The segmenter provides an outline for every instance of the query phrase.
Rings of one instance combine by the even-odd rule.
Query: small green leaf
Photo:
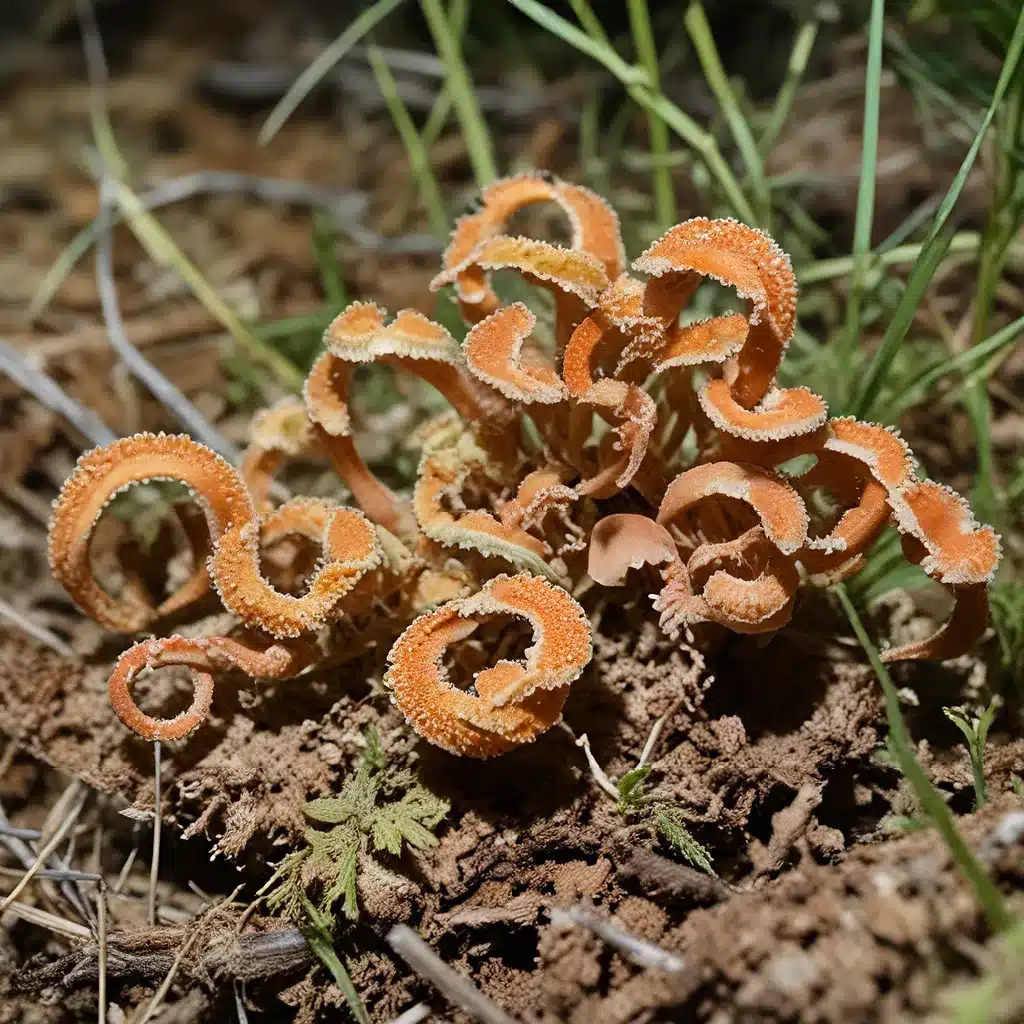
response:
[[[665,840],[679,852],[693,866],[710,874],[715,875],[712,865],[712,856],[690,833],[680,815],[676,812],[658,811],[656,816],[657,826]]]
[[[337,797],[326,797],[315,799],[304,804],[303,811],[306,816],[315,821],[327,824],[339,824],[347,820],[351,815],[351,810],[347,803]]]
[[[621,813],[625,813],[629,810],[634,808],[643,800],[645,788],[645,782],[651,771],[650,766],[639,766],[624,773],[617,785],[619,795],[618,808]]]

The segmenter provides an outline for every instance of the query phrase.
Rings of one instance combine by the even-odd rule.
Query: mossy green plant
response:
[[[311,823],[305,834],[305,845],[287,856],[276,869],[267,903],[269,908],[300,923],[307,918],[306,903],[312,903],[322,921],[336,925],[339,902],[341,915],[352,922],[359,917],[358,877],[365,860],[383,852],[398,857],[407,846],[422,851],[438,844],[434,831],[449,812],[449,804],[426,789],[409,769],[389,766],[375,729],[367,733],[367,750],[359,768],[337,795],[314,799],[303,805],[303,812]]]

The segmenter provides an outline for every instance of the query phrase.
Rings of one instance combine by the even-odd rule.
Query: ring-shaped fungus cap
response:
[[[144,628],[151,620],[179,607],[179,594],[173,595],[157,608],[146,607],[126,598],[114,599],[96,581],[90,561],[90,542],[95,527],[110,500],[133,484],[172,480],[186,486],[204,514],[210,537],[216,541],[225,531],[252,521],[256,511],[240,474],[220,456],[187,436],[141,433],[83,453],[57,497],[48,533],[48,551],[51,571],[79,607],[92,618],[111,629],[128,632]],[[192,595],[191,581],[186,586]]]
[[[183,739],[205,721],[211,706],[214,687],[213,672],[239,669],[251,677],[271,679],[285,678],[296,674],[312,662],[314,651],[304,644],[276,644],[251,647],[231,637],[211,636],[188,638],[175,635],[162,639],[147,639],[126,650],[117,661],[108,684],[110,701],[115,712],[126,726],[146,741]],[[186,666],[191,670],[194,692],[191,706],[171,719],[157,719],[146,714],[139,708],[132,695],[132,687],[140,672],[166,666]]]
[[[558,721],[570,686],[592,658],[591,629],[582,608],[565,591],[537,577],[520,575],[495,577],[475,596],[450,602],[414,621],[391,648],[385,683],[392,691],[393,699],[410,724],[424,739],[452,753],[481,758],[493,757],[533,740]],[[442,661],[447,647],[471,635],[483,620],[502,613],[524,617],[533,628],[534,643],[525,653],[524,663],[503,660],[476,675],[472,692],[453,687]]]
[[[223,604],[246,623],[279,638],[298,636],[323,624],[333,615],[338,605],[367,572],[383,564],[383,550],[373,525],[363,514],[353,509],[337,507],[322,499],[303,498],[286,503],[270,515],[271,530],[291,523],[294,532],[309,536],[319,524],[323,556],[304,593],[299,596],[279,592],[263,576],[260,566],[261,522],[255,519],[228,530],[217,540],[210,564],[211,574]]]

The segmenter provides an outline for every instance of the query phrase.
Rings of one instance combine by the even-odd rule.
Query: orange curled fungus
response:
[[[84,454],[57,499],[48,537],[52,572],[86,613],[114,631],[144,631],[215,593],[239,623],[232,635],[141,640],[122,655],[109,682],[112,706],[128,727],[148,739],[182,739],[208,715],[216,673],[232,669],[269,680],[294,676],[330,654],[331,630],[345,617],[381,615],[393,640],[386,677],[394,702],[422,737],[454,753],[489,758],[535,738],[559,719],[571,685],[591,658],[591,628],[571,592],[588,577],[600,588],[624,586],[631,571],[654,581],[653,608],[668,636],[708,622],[739,633],[768,633],[788,623],[801,585],[827,586],[857,573],[883,530],[897,528],[906,557],[951,594],[953,614],[933,637],[884,651],[886,661],[957,657],[981,637],[988,623],[988,588],[1000,558],[999,539],[954,491],[918,477],[912,453],[893,428],[830,415],[824,400],[807,387],[779,387],[776,373],[795,328],[797,287],[789,259],[765,233],[731,220],[691,219],[670,229],[627,268],[617,216],[600,196],[546,173],[532,171],[493,183],[456,224],[432,288],[452,287],[468,329],[464,341],[413,309],[390,316],[372,302],[353,302],[331,322],[301,398],[286,399],[256,417],[241,470],[186,437],[140,434]],[[133,484],[162,480],[184,484],[199,510],[177,511],[194,564],[163,599],[153,599],[140,571],[98,551],[96,524],[110,501]],[[414,484],[397,490],[373,472],[358,450],[349,398],[372,362],[412,374],[439,390],[453,410],[420,427],[409,440],[422,450]],[[445,653],[503,615],[526,618],[535,639],[522,661],[486,657],[465,690],[449,678]],[[148,717],[131,697],[139,672],[167,665],[187,666],[196,690],[191,708],[169,721]],[[287,459],[328,457],[359,510],[319,498],[280,500],[274,478]],[[320,545],[320,561],[291,571],[289,591],[272,585],[262,566],[262,553],[291,558],[288,536]],[[546,203],[563,225],[561,243],[511,233],[513,216]],[[686,310],[705,280],[734,293],[744,308],[694,322]],[[521,300],[503,304],[492,278],[509,272],[553,298],[553,320]],[[779,471],[796,456],[811,457],[801,471]]]
[[[495,756],[536,738],[559,720],[570,686],[591,658],[591,629],[582,608],[563,590],[534,576],[520,575],[493,578],[474,596],[448,603],[416,620],[400,637],[389,654],[390,668],[385,678],[395,702],[412,726],[430,741],[453,753],[483,758]],[[526,652],[525,663],[502,660],[475,675],[471,689],[464,691],[453,686],[441,661],[448,647],[471,636],[484,620],[499,613],[523,616],[533,628],[534,645]]]

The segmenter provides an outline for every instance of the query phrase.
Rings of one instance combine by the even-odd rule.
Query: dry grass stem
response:
[[[78,657],[74,651],[63,639],[46,627],[33,621],[0,596],[0,615],[10,621],[27,634],[66,658],[73,659]]]
[[[33,906],[15,901],[4,905],[3,913],[12,915],[26,922],[45,928],[53,933],[70,939],[87,941],[92,939],[93,934],[89,928]]]
[[[105,883],[100,876],[97,895],[98,931],[98,968],[99,972],[98,989],[98,1018],[99,1024],[105,1024],[107,1017],[107,900]]]
[[[148,920],[150,925],[155,925],[157,908],[157,888],[159,871],[162,824],[161,817],[161,742],[157,740],[153,742],[154,764],[154,796],[153,843],[150,870],[148,897]]]
[[[393,927],[387,936],[388,944],[414,971],[434,984],[451,1002],[483,1024],[516,1024],[515,1020],[485,996],[471,981],[444,963],[431,948],[408,926],[399,924]]]
[[[150,1002],[142,1013],[132,1020],[132,1024],[147,1024],[158,1010],[169,992],[181,964],[198,937],[200,932],[194,931],[190,937],[183,943],[167,973]]]
[[[13,380],[49,409],[61,416],[94,445],[106,445],[115,440],[116,436],[96,414],[82,406],[62,390],[52,378],[31,366],[18,352],[5,342],[0,342],[0,370]]]
[[[420,1024],[432,1015],[432,1009],[425,1003],[421,1003],[416,1004],[391,1021],[390,1024]]]
[[[13,891],[0,902],[0,914],[18,898],[49,857],[74,826],[89,796],[89,791],[83,782],[75,779],[65,792],[74,794],[74,802],[49,839],[44,845]]]
[[[591,931],[623,954],[636,965],[672,973],[680,973],[686,968],[682,958],[644,939],[631,935],[610,922],[602,920],[581,907],[573,907],[568,909],[553,908],[550,915],[552,923],[558,925],[572,924]]]

